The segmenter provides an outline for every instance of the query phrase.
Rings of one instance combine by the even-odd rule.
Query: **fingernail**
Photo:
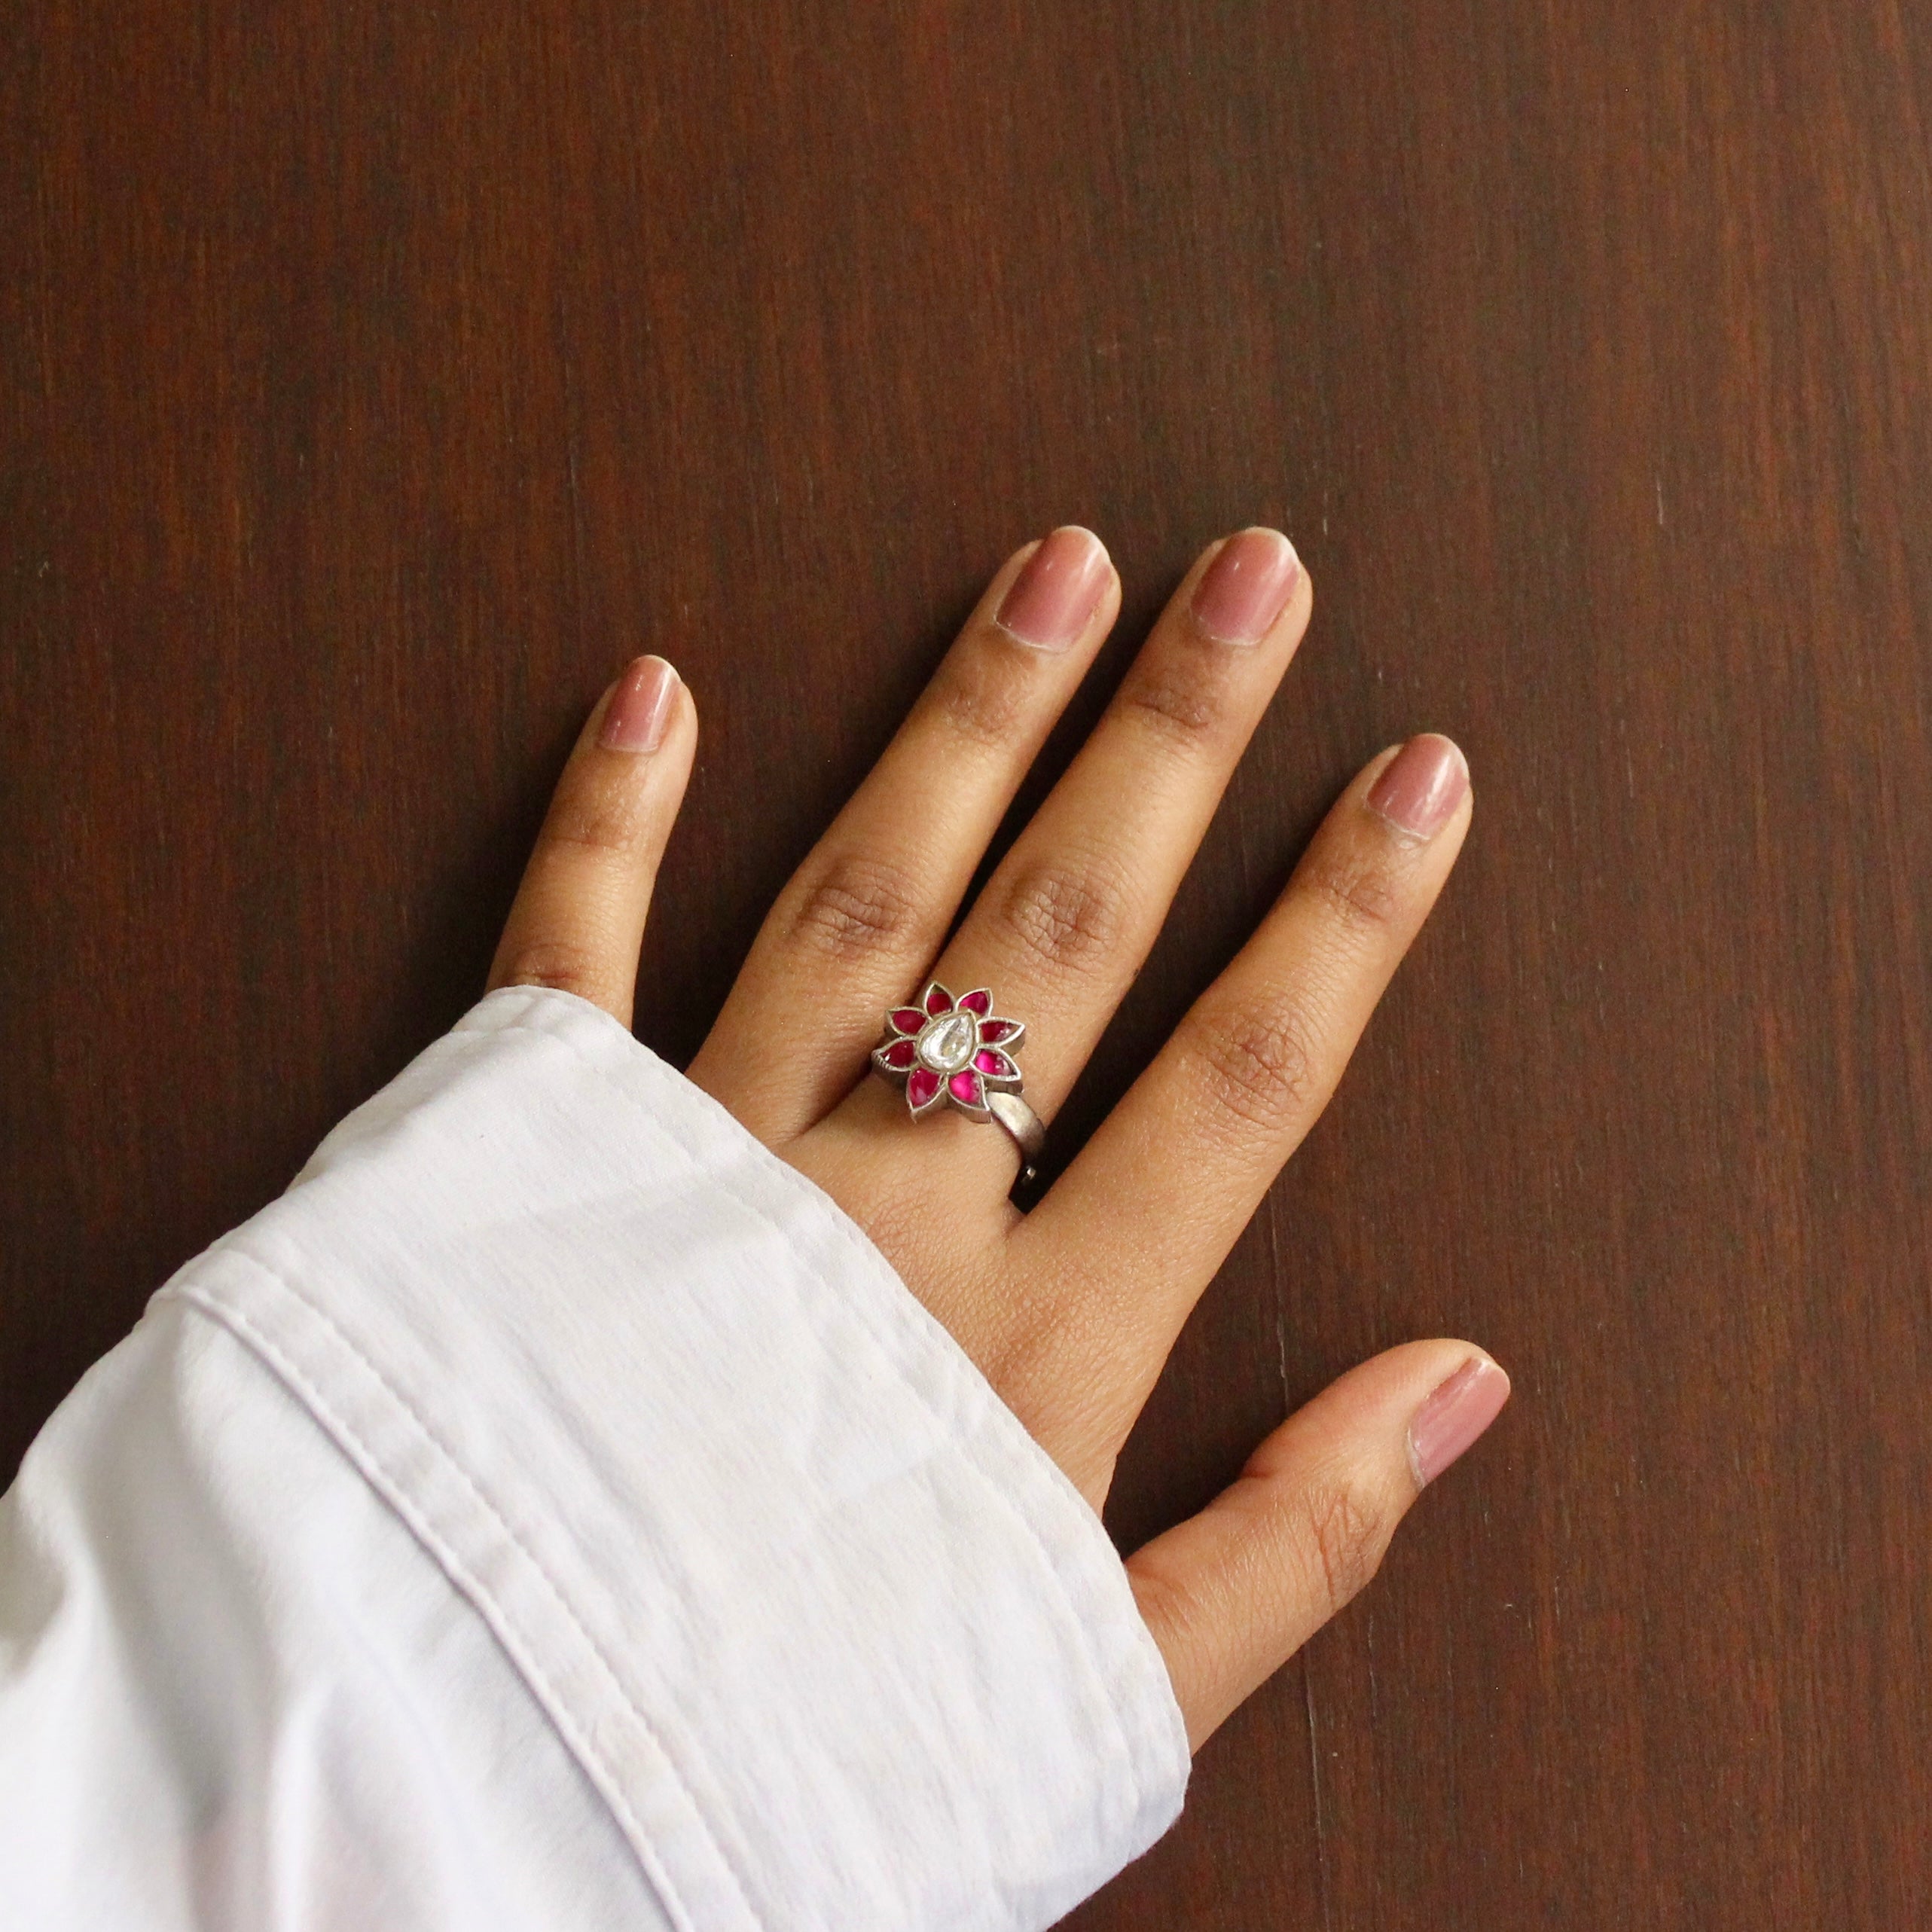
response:
[[[631,665],[612,697],[600,733],[599,743],[606,749],[647,754],[658,749],[668,725],[679,680],[672,666],[659,657],[641,657]]]
[[[1016,639],[1036,649],[1049,651],[1066,650],[1083,633],[1104,592],[1109,571],[1108,554],[1098,539],[1083,527],[1069,526],[1055,530],[1040,543],[1008,590],[994,620]]]
[[[1430,1395],[1412,1418],[1408,1443],[1412,1467],[1419,1485],[1427,1486],[1460,1457],[1488,1428],[1509,1399],[1511,1387],[1506,1374],[1491,1359],[1479,1356],[1467,1360]]]
[[[1367,797],[1367,804],[1403,833],[1419,840],[1433,837],[1455,813],[1469,787],[1468,768],[1462,752],[1451,740],[1433,733],[1419,735],[1407,742],[1378,777]]]
[[[1257,642],[1268,633],[1286,606],[1300,573],[1299,560],[1288,539],[1279,532],[1258,526],[1238,533],[1225,541],[1197,585],[1190,606],[1195,623],[1219,642],[1242,644]]]

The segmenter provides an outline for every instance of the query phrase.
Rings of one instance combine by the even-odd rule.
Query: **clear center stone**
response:
[[[977,1046],[977,1025],[971,1013],[955,1012],[930,1021],[919,1037],[917,1051],[919,1059],[931,1070],[944,1076],[962,1070],[969,1063]]]

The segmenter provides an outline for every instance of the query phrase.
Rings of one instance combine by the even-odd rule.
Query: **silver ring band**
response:
[[[1028,1185],[1036,1177],[1038,1158],[1043,1150],[1045,1129],[1038,1116],[1018,1092],[994,1092],[987,1096],[987,1104],[995,1120],[1007,1131],[1016,1144],[1023,1158],[1020,1180]]]

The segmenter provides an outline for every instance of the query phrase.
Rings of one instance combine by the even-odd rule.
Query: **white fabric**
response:
[[[181,1271],[48,1424],[0,1508],[0,1927],[350,1928],[1025,1928],[1044,1927],[1150,1843],[1178,1813],[1189,1763],[1181,1717],[1114,1550],[1089,1509],[852,1222],[608,1016],[566,993],[496,993],[331,1135],[283,1196]]]

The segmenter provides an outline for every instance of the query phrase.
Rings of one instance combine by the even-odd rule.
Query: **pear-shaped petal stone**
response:
[[[940,1074],[949,1075],[968,1065],[978,1045],[977,1026],[972,1014],[956,1011],[929,1024],[918,1042],[918,1058],[927,1067]]]

